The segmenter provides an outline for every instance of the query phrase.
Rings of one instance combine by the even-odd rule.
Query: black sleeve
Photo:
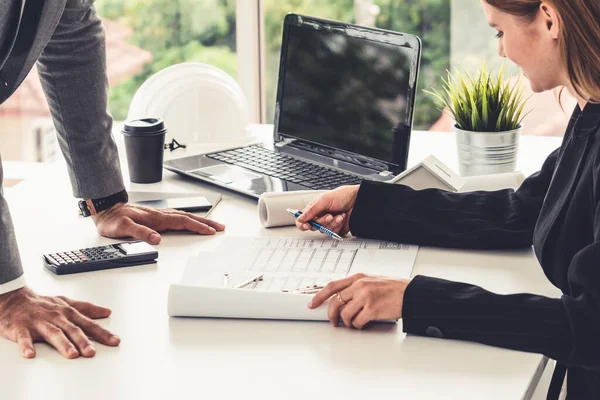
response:
[[[528,294],[498,295],[477,286],[422,276],[416,276],[406,288],[403,303],[403,330],[408,333],[471,341],[499,347],[543,354],[568,366],[578,367],[593,371],[600,371],[600,272],[598,261],[600,257],[600,155],[596,160],[594,178],[594,192],[590,201],[594,202],[593,224],[593,237],[590,244],[580,249],[569,262],[568,273],[569,295],[563,295],[560,299]]]
[[[564,364],[600,371],[600,269],[597,264],[600,259],[600,203],[596,207],[594,222],[594,242],[577,253],[569,265],[568,280],[572,295],[563,295],[560,300],[530,294],[498,295],[476,286],[421,276],[415,277],[405,291],[403,307],[403,328],[405,332],[421,335],[432,334],[427,329],[435,326],[435,332],[446,338],[473,341],[494,346],[543,354]]]
[[[417,275],[407,286],[404,296],[402,314],[404,332],[425,336],[433,336],[477,342],[493,346],[542,354],[559,361],[564,362],[570,358],[572,338],[568,309],[565,305],[565,300],[555,299],[528,294],[500,295],[485,290],[477,286]],[[586,338],[592,335],[598,336],[598,325],[590,330],[584,326],[580,326],[582,337]],[[584,304],[580,303],[571,308],[576,312],[575,318],[585,317],[586,312],[585,308],[577,313],[577,308]],[[593,345],[596,359],[600,355],[598,343]],[[573,359],[585,357],[586,353],[582,352]]]
[[[559,151],[559,148],[548,157],[540,171],[526,179],[517,191],[510,189],[489,192],[483,191],[464,193],[454,193],[436,189],[414,190],[407,186],[365,181],[361,185],[350,220],[352,235],[429,246],[480,249],[495,249],[524,247],[532,245],[534,227],[554,171]]]

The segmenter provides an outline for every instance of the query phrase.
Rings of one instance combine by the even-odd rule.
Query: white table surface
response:
[[[361,399],[376,397],[414,399],[519,399],[529,397],[546,359],[538,355],[500,349],[472,343],[408,336],[402,333],[401,325],[375,325],[364,331],[334,328],[327,323],[169,318],[167,314],[167,292],[169,283],[179,280],[188,254],[214,248],[225,235],[246,236],[320,236],[316,233],[301,233],[292,228],[264,229],[259,224],[254,200],[227,192],[211,217],[227,225],[227,231],[209,238],[183,233],[164,233],[157,264],[56,277],[42,267],[42,254],[114,242],[99,236],[91,221],[78,216],[63,164],[49,166],[45,173],[15,186],[8,195],[28,284],[42,294],[60,294],[113,308],[113,315],[100,323],[121,336],[122,344],[117,349],[98,345],[96,358],[67,360],[45,344],[37,344],[38,357],[32,360],[22,359],[15,343],[0,339],[0,398],[5,399],[157,399],[220,398],[285,399],[328,398]],[[477,284],[500,293],[526,292],[557,296],[559,292],[548,283],[531,251],[505,252],[458,251],[422,247],[419,251],[414,272]],[[453,134],[415,132],[411,145],[410,166],[432,152],[452,168],[457,169]],[[560,145],[560,138],[523,137],[518,168],[527,174],[536,170],[549,152]],[[128,184],[130,190],[154,192],[206,192],[216,188],[184,179],[165,170],[163,182],[151,185]],[[190,146],[186,153],[211,146]],[[256,127],[268,133],[270,127]]]

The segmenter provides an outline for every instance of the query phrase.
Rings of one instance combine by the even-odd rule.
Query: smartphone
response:
[[[199,197],[171,198],[159,200],[142,201],[136,202],[133,204],[158,209],[173,209],[190,212],[209,211],[212,207],[212,203],[205,197],[201,196]]]

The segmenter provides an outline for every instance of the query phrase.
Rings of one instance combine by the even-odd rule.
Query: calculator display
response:
[[[130,243],[125,243],[119,244],[115,246],[125,255],[134,255],[152,252],[155,251],[150,245],[144,242],[134,242]]]

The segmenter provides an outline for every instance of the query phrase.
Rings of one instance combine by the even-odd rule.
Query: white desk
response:
[[[47,294],[62,294],[113,308],[113,315],[100,323],[121,336],[122,344],[117,348],[97,347],[97,357],[89,359],[66,360],[45,344],[37,344],[38,358],[31,360],[22,359],[15,343],[0,339],[0,391],[2,399],[42,399],[46,400],[236,398],[276,399],[339,398],[349,399],[382,398],[433,399],[518,399],[529,397],[545,363],[543,356],[493,348],[472,343],[406,336],[399,325],[376,325],[365,331],[334,328],[327,323],[192,319],[169,319],[166,308],[168,284],[179,279],[188,253],[216,246],[224,235],[271,236],[303,235],[292,228],[265,230],[259,225],[254,201],[228,192],[211,217],[228,225],[225,233],[210,237],[172,233],[163,236],[158,264],[57,277],[42,268],[41,254],[108,243],[109,239],[99,237],[92,222],[77,215],[64,166],[55,164],[45,174],[17,185],[9,196],[28,283],[37,291]],[[531,252],[461,252],[421,247],[414,272],[475,283],[500,293],[531,292],[555,296],[559,293],[548,284]],[[416,133],[413,138],[411,164],[431,152],[452,167],[456,167],[451,134]],[[540,163],[549,151],[560,144],[556,138],[524,138],[521,170]],[[144,187],[149,191],[176,191],[211,190],[165,171],[164,182]],[[39,198],[45,199],[44,210],[39,207]],[[141,185],[131,185],[131,189],[140,190]]]

